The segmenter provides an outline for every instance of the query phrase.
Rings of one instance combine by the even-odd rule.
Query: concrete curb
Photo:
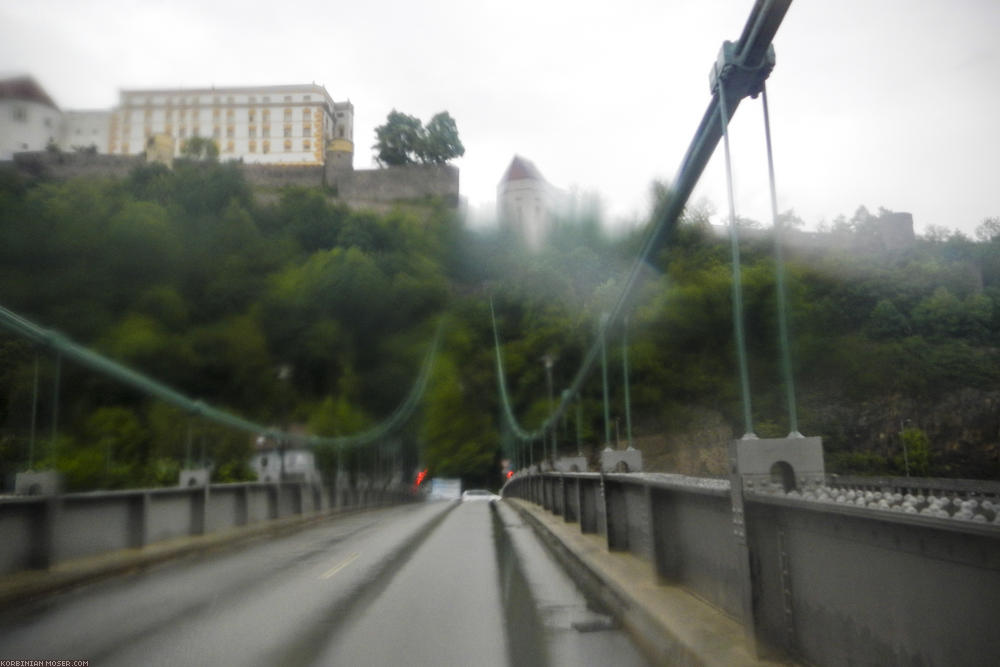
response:
[[[152,543],[141,548],[128,549],[60,562],[45,570],[27,570],[7,575],[0,576],[0,606],[8,606],[34,598],[91,583],[103,579],[150,567],[163,562],[191,555],[232,548],[261,537],[269,537],[296,532],[326,521],[362,512],[382,509],[386,507],[374,507],[365,509],[327,510],[304,515],[269,520],[205,535],[184,537]]]
[[[538,506],[519,499],[508,498],[503,501],[513,507],[538,534],[542,541],[576,580],[587,595],[600,602],[631,636],[644,653],[654,664],[675,665],[709,665],[723,667],[738,665],[785,665],[794,663],[756,659],[748,646],[742,625],[679,587],[661,584],[654,573],[652,565],[628,553],[607,551],[605,537],[580,533],[578,524],[569,524]]]

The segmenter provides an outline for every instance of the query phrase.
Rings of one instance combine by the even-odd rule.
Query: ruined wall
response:
[[[124,178],[135,168],[146,163],[143,156],[108,155],[92,153],[69,153],[49,151],[21,152],[14,155],[13,161],[18,170],[33,176],[65,179],[84,177]]]
[[[450,165],[412,165],[403,167],[391,167],[383,169],[349,171],[327,168],[327,185],[335,188],[340,199],[351,205],[420,199],[427,197],[440,197],[457,205],[459,193],[459,169]]]
[[[336,191],[339,200],[352,206],[377,207],[399,201],[410,201],[433,197],[439,197],[454,205],[458,205],[459,191],[459,169],[450,165],[416,165],[356,171],[345,168],[343,162],[328,159],[327,165],[296,165],[240,164],[246,179],[253,186],[267,188],[296,187],[329,187]],[[20,171],[33,176],[60,179],[83,177],[125,178],[134,169],[147,163],[143,156],[129,156],[39,151],[15,154],[14,165]]]
[[[296,186],[303,187],[318,187],[324,185],[324,165],[284,165],[262,164],[243,164],[242,166],[247,182],[255,186],[272,187]]]

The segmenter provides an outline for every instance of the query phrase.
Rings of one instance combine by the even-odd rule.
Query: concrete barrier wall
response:
[[[37,538],[34,533],[40,521],[41,510],[44,506],[44,499],[37,498],[24,502],[8,500],[0,501],[0,535],[5,536],[0,547],[0,572],[5,573],[19,570],[31,566],[33,551]]]
[[[818,665],[870,664],[887,665],[987,665],[1000,655],[1000,632],[996,632],[996,615],[1000,598],[1000,525],[750,493],[734,499],[729,481],[684,479],[677,475],[638,474],[547,473],[514,477],[504,488],[502,495],[521,498],[559,511],[566,520],[580,523],[581,531],[604,535],[609,550],[627,551],[650,562],[664,583],[677,584],[737,619],[742,620],[761,657],[789,657]],[[564,488],[574,501],[551,503],[546,488]]]
[[[762,570],[755,586],[760,612],[758,631],[766,642],[789,646],[793,652],[808,657],[822,656],[822,664],[852,664],[864,655],[864,663],[884,665],[987,665],[1000,654],[1000,635],[995,627],[1000,601],[1000,529],[993,526],[924,517],[907,518],[863,509],[825,507],[763,498],[748,505],[749,540]]]
[[[73,494],[48,497],[21,497],[0,499],[0,575],[32,568],[46,568],[58,562],[129,548],[140,548],[153,542],[214,532],[285,517],[403,502],[412,499],[406,490],[369,490],[363,494],[351,489],[336,489],[293,483],[276,484],[247,483],[204,486]],[[351,505],[336,505],[337,498],[352,500]]]
[[[54,533],[54,551],[59,554],[61,559],[73,558],[122,549],[129,548],[132,544],[130,529],[133,496],[132,495],[99,496],[83,495],[60,507],[57,519],[60,529]]]

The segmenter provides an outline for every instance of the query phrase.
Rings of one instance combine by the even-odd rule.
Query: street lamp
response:
[[[555,359],[550,353],[546,353],[542,358],[546,373],[550,417],[554,409],[552,370]],[[551,460],[554,462],[557,456],[557,430],[553,425],[552,432],[552,449]]]
[[[910,477],[910,473],[908,461],[908,449],[905,435],[905,430],[904,426],[910,424],[912,420],[906,419],[908,420],[900,420],[900,435],[904,458],[905,473],[906,477]]]
[[[286,394],[283,407],[284,409],[282,428],[282,433],[279,439],[279,462],[280,466],[279,481],[282,482],[285,480],[285,453],[287,433],[289,426],[288,422],[290,409],[288,397]],[[288,383],[292,375],[292,367],[288,364],[283,364],[278,368],[277,377],[281,382],[285,392],[287,395],[288,387]]]

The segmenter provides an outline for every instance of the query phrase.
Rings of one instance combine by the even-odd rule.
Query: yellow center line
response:
[[[359,557],[360,553],[353,553],[346,559],[333,567],[320,576],[321,579],[329,579],[352,562]]]

